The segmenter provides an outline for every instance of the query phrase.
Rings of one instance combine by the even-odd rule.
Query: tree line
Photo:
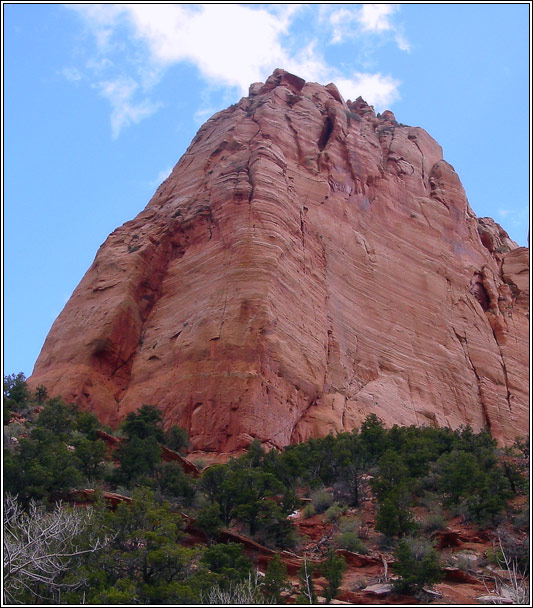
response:
[[[209,598],[253,589],[261,603],[279,602],[288,577],[280,560],[272,560],[259,590],[249,584],[253,566],[240,545],[219,542],[222,529],[235,526],[260,543],[278,550],[295,548],[299,540],[289,515],[302,506],[301,496],[326,487],[337,506],[357,508],[370,492],[378,507],[375,528],[396,552],[402,590],[409,592],[439,579],[438,557],[429,544],[422,550],[412,539],[421,530],[413,509],[422,500],[459,514],[480,526],[495,525],[505,514],[510,497],[527,491],[526,479],[518,463],[527,446],[523,440],[504,453],[487,431],[475,432],[470,428],[398,427],[386,428],[376,415],[369,415],[359,429],[308,441],[279,450],[265,451],[256,439],[243,456],[206,468],[198,479],[186,475],[178,463],[161,461],[162,446],[184,453],[188,446],[186,431],[176,426],[165,430],[159,409],[148,404],[129,414],[118,430],[123,441],[111,454],[97,432],[102,428],[94,414],[85,412],[57,397],[49,398],[43,386],[31,393],[21,373],[4,378],[4,422],[15,419],[4,431],[4,490],[17,516],[12,518],[12,541],[24,544],[24,515],[40,509],[51,515],[57,510],[56,502],[76,488],[94,487],[97,491],[111,490],[131,497],[131,502],[123,502],[113,512],[99,499],[84,513],[91,523],[72,535],[70,557],[54,570],[52,578],[16,570],[13,561],[4,572],[11,603],[171,604],[208,603]],[[328,580],[327,601],[334,598],[342,579],[344,563],[335,552],[328,552],[320,571]],[[304,604],[315,598],[311,563],[300,574],[300,599]],[[205,544],[188,546],[183,511],[196,520],[194,525],[205,534]]]

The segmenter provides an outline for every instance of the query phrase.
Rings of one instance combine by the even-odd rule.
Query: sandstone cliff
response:
[[[518,247],[491,218],[475,218],[454,168],[443,160],[441,147],[422,129],[399,124],[390,111],[379,116],[361,99],[345,103],[334,85],[319,86],[277,69],[265,83],[252,84],[249,97],[209,119],[141,214],[111,233],[48,335],[30,381],[94,411],[111,426],[143,404],[156,404],[163,410],[166,423],[185,426],[197,451],[230,452],[244,448],[255,437],[274,447],[357,426],[372,411],[388,423],[486,426],[505,442],[528,430],[528,249]]]

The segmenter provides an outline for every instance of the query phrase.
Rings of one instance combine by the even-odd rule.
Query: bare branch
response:
[[[69,584],[61,583],[61,577],[73,567],[74,558],[101,550],[107,543],[99,538],[92,538],[89,533],[93,514],[91,510],[81,511],[64,508],[61,503],[57,503],[53,512],[46,512],[45,508],[32,501],[27,512],[23,510],[15,497],[7,495],[4,502],[4,514],[5,528],[3,540],[4,592],[4,602],[17,603],[17,597],[24,593],[42,599],[42,590],[36,589],[43,584],[52,595],[62,589],[78,587],[82,581]]]

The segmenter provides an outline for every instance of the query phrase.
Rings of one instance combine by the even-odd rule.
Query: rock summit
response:
[[[528,248],[518,247],[494,220],[474,216],[455,169],[443,159],[441,147],[423,129],[399,124],[391,111],[378,114],[360,98],[345,102],[334,85],[320,86],[278,69],[263,83],[252,84],[249,95],[205,122],[172,172],[139,215],[114,231],[100,248],[96,258],[51,329],[29,381],[97,413],[102,422],[114,425],[145,403],[160,407],[167,425],[178,424],[188,431],[194,451],[236,454],[256,438],[266,445],[276,447],[357,427],[371,411],[390,424],[471,425],[476,431],[484,427],[504,443],[528,432]]]

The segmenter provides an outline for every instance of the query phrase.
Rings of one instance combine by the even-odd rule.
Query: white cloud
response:
[[[331,43],[341,43],[345,38],[351,34],[351,24],[356,18],[356,14],[347,9],[339,9],[329,15],[329,22],[332,27],[332,34]]]
[[[150,181],[149,185],[151,188],[155,188],[160,186],[164,180],[168,178],[173,168],[174,167],[168,167],[160,171],[159,172],[155,178],[151,181]]]
[[[403,34],[396,32],[395,40],[400,50],[408,52],[410,52],[411,48],[409,41],[403,36]]]
[[[399,6],[394,4],[365,4],[360,8],[343,8],[331,10],[327,19],[332,30],[331,43],[340,43],[349,38],[354,38],[360,36],[362,32],[379,36],[389,32],[393,34],[397,45],[402,51],[410,51],[410,44],[400,30],[400,26],[393,23],[391,18],[398,10]]]
[[[365,31],[380,32],[393,29],[393,27],[388,18],[399,8],[395,5],[389,4],[364,4],[357,15],[357,19]]]
[[[392,77],[384,75],[380,73],[373,74],[367,73],[354,73],[351,79],[337,78],[335,82],[345,98],[354,100],[359,96],[363,97],[368,103],[375,106],[380,111],[387,109],[389,105],[400,98],[398,90],[400,82]]]
[[[81,80],[83,77],[82,73],[76,68],[70,67],[64,67],[60,72],[66,79],[72,82],[76,82]]]
[[[113,62],[104,56],[103,58],[97,58],[99,59],[93,58],[89,59],[86,64],[86,67],[92,71],[97,72],[102,72],[109,68],[113,67]]]
[[[323,12],[310,5],[257,5],[253,7],[236,4],[82,4],[71,7],[84,18],[96,41],[100,56],[93,58],[95,75],[99,92],[111,102],[113,136],[117,137],[123,128],[148,116],[159,107],[147,98],[169,67],[184,62],[195,66],[211,92],[214,87],[236,88],[241,95],[247,94],[250,83],[264,80],[277,66],[286,69],[308,80],[320,82],[335,82],[347,97],[365,96],[370,103],[386,106],[398,98],[398,81],[378,73],[358,73],[347,75],[328,63],[320,53],[318,39],[309,39],[294,52],[289,49],[296,39],[287,40],[296,15],[306,9],[313,19]],[[338,9],[329,15],[333,31],[354,22],[358,28],[378,33],[387,30],[395,31],[389,19],[396,9],[394,5],[365,5],[359,10]],[[197,115],[213,108],[208,99]],[[338,29],[339,42],[345,35],[345,30]],[[101,73],[104,68],[113,73],[108,76]]]
[[[131,5],[77,5],[75,9],[88,20],[103,51],[111,45],[108,33],[113,28],[117,29],[126,22],[133,34],[134,39],[145,46],[153,66],[164,68],[183,61],[192,63],[198,68],[205,79],[226,86],[238,87],[241,93],[246,93],[250,84],[261,79],[275,67],[286,62],[288,57],[280,42],[280,36],[288,30],[294,10],[280,11],[275,15],[263,9],[253,9],[234,4],[220,5],[135,4]]]
[[[160,106],[160,104],[156,104],[147,99],[136,103],[133,101],[133,97],[139,85],[131,78],[123,75],[115,80],[104,81],[98,82],[95,86],[103,97],[107,98],[110,103],[112,108],[111,117],[112,138],[117,138],[123,128],[132,124],[137,124],[143,119],[153,114]]]

